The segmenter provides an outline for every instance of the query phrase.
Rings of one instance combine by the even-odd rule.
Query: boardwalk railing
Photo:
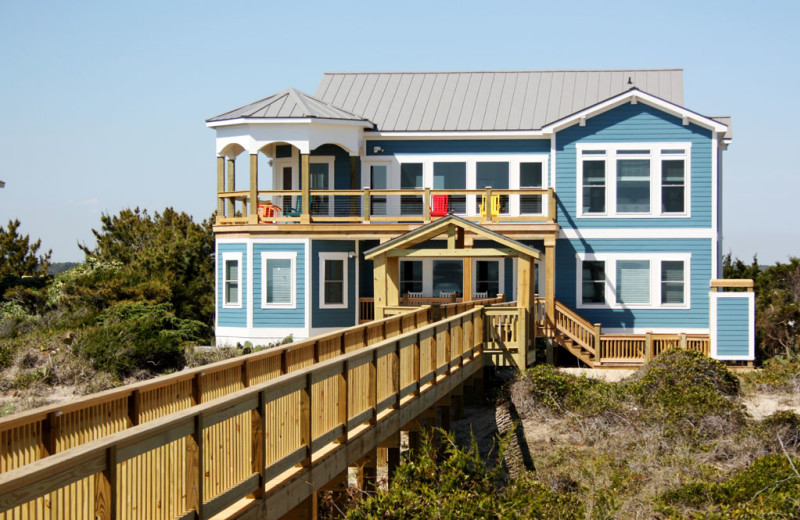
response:
[[[430,322],[430,307],[406,308],[398,315],[283,346],[122,387],[63,403],[40,408],[0,419],[0,474],[81,445],[192,407],[303,368],[318,361],[366,347],[402,333],[410,332]],[[216,443],[216,437],[226,435],[223,429],[211,430],[209,440]],[[234,469],[231,479],[242,469]],[[234,426],[247,428],[247,423]]]
[[[354,349],[357,343],[348,344],[347,333],[312,355],[286,359],[288,363],[311,364],[281,375],[277,366],[273,380],[253,382],[220,398],[112,434],[0,474],[0,513],[7,518],[209,518],[228,508],[247,510],[257,518],[279,518],[392,434],[439,400],[482,367],[483,307]],[[273,357],[286,360],[282,353]]]

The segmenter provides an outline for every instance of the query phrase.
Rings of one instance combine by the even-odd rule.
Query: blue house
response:
[[[730,118],[704,116],[683,106],[683,70],[371,73],[325,73],[313,97],[292,88],[207,120],[216,133],[218,213],[215,229],[217,246],[217,344],[264,343],[288,336],[309,337],[379,317],[392,305],[485,298],[503,294],[508,301],[531,301],[536,308],[534,329],[592,366],[638,362],[672,345],[699,350],[719,359],[745,362],[754,358],[753,292],[726,292],[732,284],[721,281],[721,196],[723,153],[732,140]],[[449,229],[469,255],[443,254],[438,246],[447,243]],[[398,259],[387,264],[386,278],[378,278],[377,260]],[[519,282],[530,260],[531,284]]]

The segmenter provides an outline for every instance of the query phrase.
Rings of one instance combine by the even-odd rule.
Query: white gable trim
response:
[[[634,103],[641,102],[698,125],[723,134],[727,131],[727,126],[714,120],[637,89],[632,89],[628,91],[554,122],[543,127],[542,131],[546,133],[552,133],[581,122],[585,118],[589,118],[612,109],[629,102]]]
[[[332,124],[336,125],[355,126],[367,128],[372,128],[374,124],[365,120],[352,120],[329,118],[238,118],[236,119],[206,122],[206,127],[211,128],[247,124],[275,124],[298,123],[308,124],[313,123]]]

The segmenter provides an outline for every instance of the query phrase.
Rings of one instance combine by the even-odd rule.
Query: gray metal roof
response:
[[[535,71],[485,72],[325,73],[317,89],[316,97],[329,104],[360,116],[375,123],[379,131],[461,131],[534,130],[635,87],[678,105],[683,105],[683,71],[679,69],[653,70]]]
[[[365,119],[354,114],[333,106],[324,101],[315,98],[293,88],[289,88],[263,99],[206,120],[211,122],[245,118],[319,118],[362,121]]]

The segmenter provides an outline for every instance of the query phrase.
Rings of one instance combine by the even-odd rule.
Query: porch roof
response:
[[[471,232],[481,238],[494,241],[514,252],[529,256],[537,260],[541,253],[535,248],[507,237],[474,223],[454,215],[451,215],[424,225],[414,230],[399,236],[364,252],[364,259],[369,260],[397,249],[403,249],[420,244],[438,236],[447,231],[451,226]]]
[[[310,118],[355,121],[367,121],[362,117],[348,112],[293,88],[289,88],[265,98],[208,119],[208,123],[241,119],[306,119]]]

